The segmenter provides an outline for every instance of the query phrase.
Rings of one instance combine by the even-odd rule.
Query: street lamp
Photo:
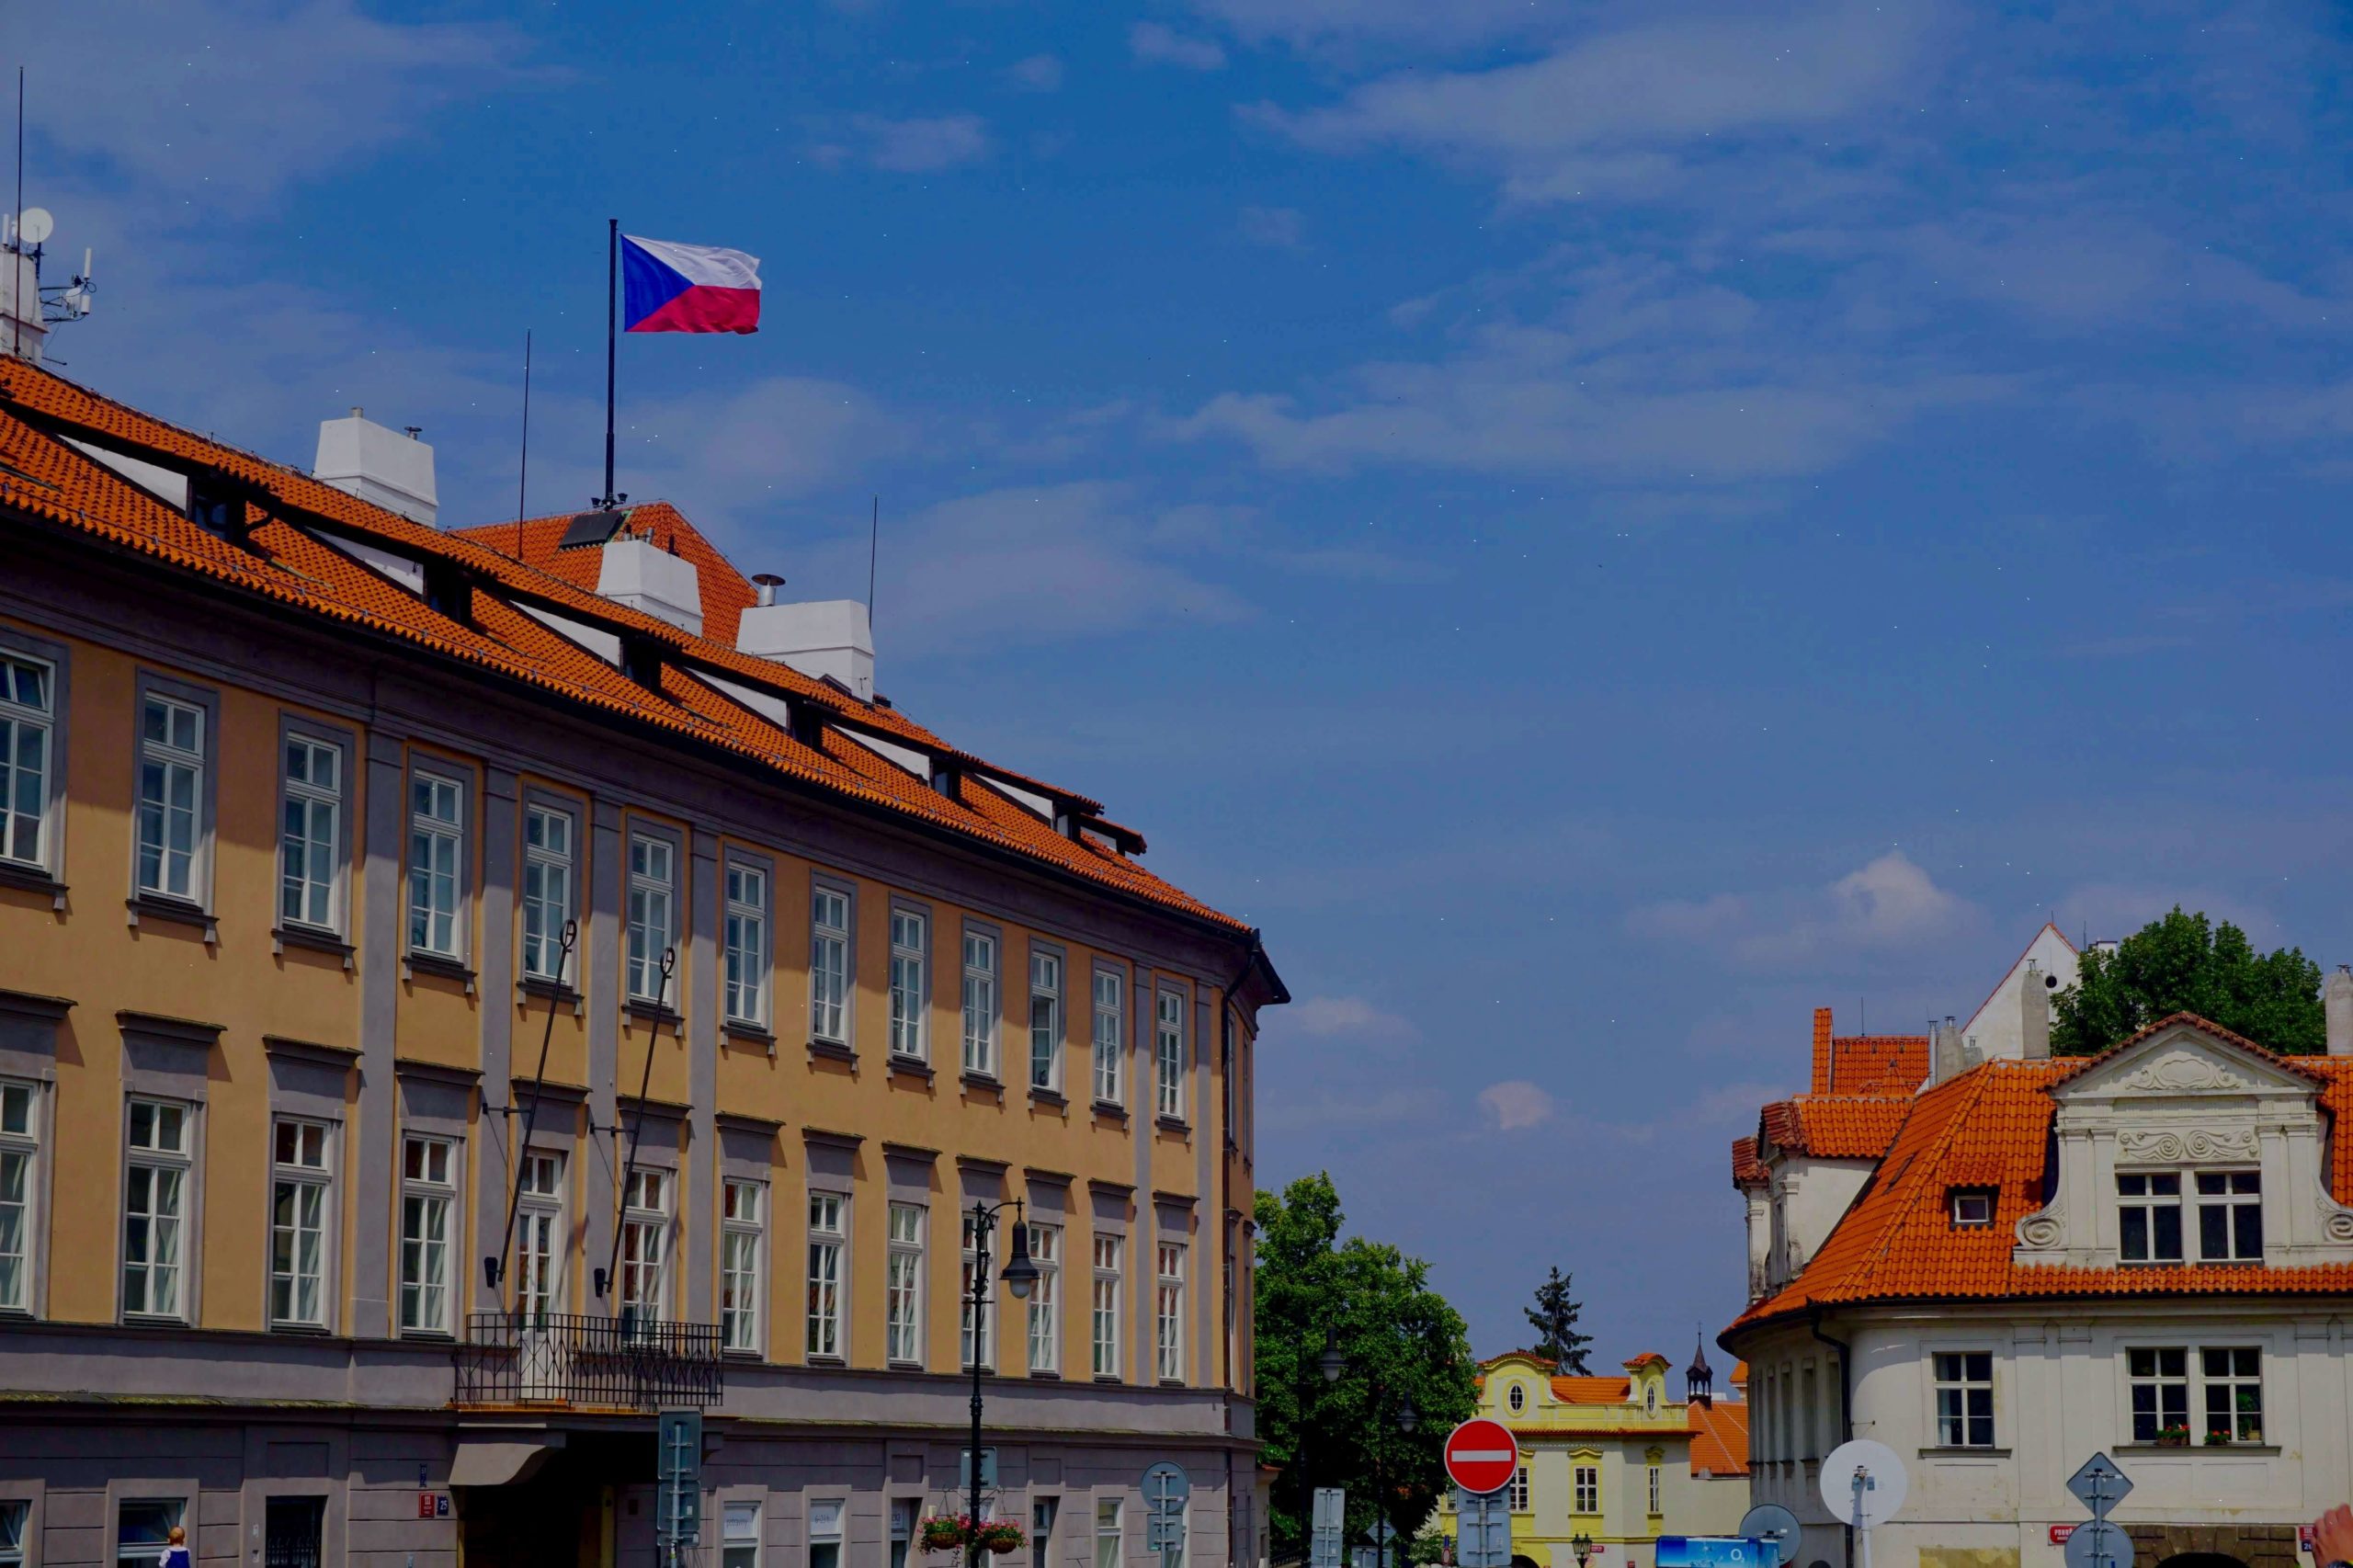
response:
[[[1372,1449],[1373,1462],[1373,1500],[1375,1517],[1372,1529],[1376,1568],[1387,1568],[1387,1545],[1381,1534],[1386,1528],[1393,1538],[1394,1532],[1387,1517],[1388,1497],[1384,1486],[1378,1435],[1378,1410],[1385,1387],[1376,1379],[1369,1390],[1375,1426]],[[1407,1396],[1403,1400],[1396,1418],[1398,1429],[1410,1435],[1418,1424],[1418,1415]]]
[[[1307,1431],[1310,1407],[1314,1391],[1313,1381],[1302,1376],[1300,1381],[1300,1402],[1295,1443],[1294,1462],[1299,1469],[1302,1497],[1302,1542],[1301,1563],[1305,1568],[1313,1562],[1314,1487],[1307,1455]],[[1336,1383],[1347,1370],[1347,1360],[1337,1346],[1336,1331],[1327,1325],[1323,1349],[1309,1362],[1326,1384]]]
[[[1585,1568],[1595,1549],[1595,1543],[1591,1537],[1581,1531],[1573,1536],[1571,1545],[1579,1568]]]
[[[1007,1207],[1015,1210],[1008,1259],[1000,1277],[1017,1301],[1029,1298],[1040,1273],[1030,1256],[1022,1200],[1016,1199],[991,1205],[976,1198],[970,1213],[973,1233],[974,1267],[972,1273],[969,1303],[972,1315],[969,1517],[972,1522],[966,1544],[967,1568],[979,1568],[983,1473],[982,1438],[983,1401],[982,1389],[983,1350],[988,1342],[985,1315],[990,1295],[990,1241],[996,1218]]]

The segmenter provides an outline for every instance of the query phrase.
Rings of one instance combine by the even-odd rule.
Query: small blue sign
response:
[[[1656,1568],[1770,1568],[1778,1560],[1778,1553],[1769,1543],[1754,1538],[1660,1536],[1654,1544]]]

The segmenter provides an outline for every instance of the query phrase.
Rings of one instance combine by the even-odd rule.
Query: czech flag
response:
[[[757,258],[739,250],[686,244],[622,234],[623,301],[626,332],[752,333],[757,330],[760,296]]]

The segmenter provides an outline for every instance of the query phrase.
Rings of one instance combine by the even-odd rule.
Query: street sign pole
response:
[[[2066,1538],[2063,1550],[2068,1568],[2132,1568],[2134,1545],[2124,1530],[2109,1520],[2109,1513],[2133,1489],[2133,1483],[2104,1452],[2097,1452],[2067,1481],[2067,1488],[2093,1515],[2090,1523],[2076,1527]]]

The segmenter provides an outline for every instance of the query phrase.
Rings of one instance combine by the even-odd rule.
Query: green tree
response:
[[[1586,1347],[1592,1339],[1575,1329],[1583,1306],[1571,1293],[1573,1278],[1552,1266],[1548,1278],[1535,1291],[1535,1306],[1524,1311],[1529,1323],[1539,1333],[1536,1352],[1553,1360],[1560,1373],[1584,1375],[1588,1372]]]
[[[1428,1285],[1427,1263],[1359,1235],[1339,1240],[1344,1220],[1336,1189],[1326,1173],[1294,1180],[1281,1194],[1256,1193],[1256,1364],[1257,1427],[1267,1462],[1278,1466],[1270,1523],[1277,1560],[1303,1558],[1306,1486],[1346,1487],[1349,1539],[1369,1540],[1375,1515],[1374,1473],[1381,1472],[1382,1511],[1400,1537],[1411,1541],[1430,1513],[1443,1481],[1443,1438],[1475,1408],[1474,1369],[1463,1319]],[[1318,1365],[1328,1338],[1346,1363],[1338,1381],[1328,1382]],[[1398,1415],[1409,1401],[1417,1417],[1414,1432],[1400,1431]]]
[[[2244,932],[2228,921],[2211,926],[2205,914],[2188,915],[2177,904],[2169,914],[2120,942],[2113,953],[2092,949],[2082,956],[2077,984],[2056,997],[2052,1034],[2053,1054],[2084,1056],[2105,1050],[2158,1019],[2177,1012],[2193,1013],[2278,1052],[2320,1052],[2326,1047],[2320,967],[2294,948],[2257,955]]]

